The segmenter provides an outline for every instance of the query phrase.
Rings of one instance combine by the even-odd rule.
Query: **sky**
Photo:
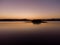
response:
[[[43,18],[41,19],[48,18],[60,18],[60,0],[0,0],[0,19],[4,19],[2,18],[6,19],[4,18],[12,19],[10,18],[16,19],[14,18],[19,19],[23,18],[32,19],[38,19]]]

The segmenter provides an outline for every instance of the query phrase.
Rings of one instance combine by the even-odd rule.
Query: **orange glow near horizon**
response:
[[[43,18],[41,19],[48,18],[60,18],[60,6],[59,3],[60,5],[59,1],[44,1],[46,0],[40,1],[41,0],[33,1],[30,0],[28,1],[29,0],[25,1],[26,0],[20,1],[22,0],[18,1],[17,0],[15,1],[10,1],[12,0],[6,1],[8,0],[2,0],[4,1],[0,1],[0,19],[3,18],[1,19],[5,18],[9,18],[7,19],[11,18],[15,19],[15,18],[19,19],[23,18],[32,19],[38,19]]]

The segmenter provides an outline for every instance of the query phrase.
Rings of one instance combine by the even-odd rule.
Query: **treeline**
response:
[[[44,21],[60,21],[60,19],[41,19]]]
[[[0,21],[31,21],[28,19],[0,19]]]
[[[36,20],[40,21],[38,20],[47,21],[60,21],[60,19],[31,19],[33,20],[27,19],[0,19],[0,21],[29,21]]]

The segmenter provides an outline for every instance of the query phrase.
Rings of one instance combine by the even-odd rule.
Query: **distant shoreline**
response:
[[[6,21],[10,22],[19,21],[25,21],[23,22],[28,21],[29,21],[33,23],[34,24],[36,24],[47,23],[47,21],[60,21],[60,19],[32,19],[34,20],[26,19],[0,19],[0,23],[2,20],[2,22],[6,22]]]
[[[0,21],[31,21],[36,20],[41,21],[39,20],[46,21],[60,21],[60,19],[32,19],[34,20],[26,19],[0,19]]]

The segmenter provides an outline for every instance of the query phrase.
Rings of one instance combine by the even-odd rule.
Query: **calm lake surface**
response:
[[[31,41],[33,39],[35,40],[35,39],[38,39],[39,40],[43,38],[43,39],[46,39],[47,40],[47,39],[53,38],[53,39],[57,39],[57,38],[60,39],[60,22],[57,21],[50,21],[46,23],[34,24],[30,22],[0,22],[0,40],[11,40],[14,39],[15,40],[16,39],[16,40],[20,40],[21,41],[23,39],[27,41],[27,39],[29,39],[30,38]],[[46,38],[48,38],[46,39]],[[35,39],[34,38],[35,38]]]
[[[59,32],[60,34],[60,22],[54,21],[56,22],[52,21],[49,21],[51,22],[37,24],[34,24],[30,22],[0,22],[0,34],[16,34],[19,33],[24,34],[28,33],[26,34],[31,33],[29,34],[33,33],[37,34],[38,33],[43,33],[41,34],[46,33],[51,33],[49,34],[54,33],[55,33]]]
[[[43,32],[56,31],[60,31],[60,22],[54,21],[56,22],[53,21],[49,21],[51,22],[37,24],[33,24],[32,22],[0,22],[0,33],[3,32],[1,33],[8,32],[6,33],[11,32],[16,32],[14,33],[21,32],[27,32],[28,34],[28,32],[32,33],[33,31],[33,33],[38,32]]]

